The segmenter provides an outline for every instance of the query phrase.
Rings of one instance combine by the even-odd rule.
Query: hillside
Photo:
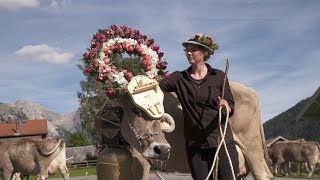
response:
[[[9,121],[35,119],[46,119],[48,128],[48,136],[60,136],[59,132],[67,131],[71,132],[75,132],[81,130],[81,122],[79,113],[77,110],[69,113],[58,113],[48,110],[39,104],[35,104],[31,102],[23,100],[19,100],[13,103],[0,103],[0,121]]]
[[[266,139],[268,139],[273,138],[278,136],[282,136],[288,139],[298,139],[302,138],[306,140],[311,140],[320,142],[320,122],[319,120],[315,121],[295,121],[295,118],[301,110],[306,104],[310,99],[311,98],[307,98],[297,103],[297,104],[286,111],[280,114],[266,122],[263,125]]]

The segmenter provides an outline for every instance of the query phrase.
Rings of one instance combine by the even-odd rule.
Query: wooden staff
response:
[[[225,85],[227,77],[227,75],[229,67],[229,62],[227,58],[225,73],[223,84],[222,91],[221,99],[224,99]]]

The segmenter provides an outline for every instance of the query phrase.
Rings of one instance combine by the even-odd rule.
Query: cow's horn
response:
[[[59,142],[57,144],[53,149],[54,150],[48,151],[50,152],[41,151],[43,155],[49,155],[53,153],[55,150],[56,152],[56,149],[60,146],[61,140],[59,137]]]
[[[171,115],[170,115],[166,113],[163,113],[165,114],[161,117],[160,122],[161,120],[161,127],[162,131],[166,132],[167,133],[173,132],[173,131],[175,128],[175,122]]]

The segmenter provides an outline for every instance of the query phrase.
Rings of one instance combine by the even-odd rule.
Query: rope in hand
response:
[[[212,162],[212,166],[206,179],[207,180],[209,179],[213,171],[215,165],[218,158],[218,155],[222,145],[223,144],[227,155],[228,157],[229,162],[233,177],[234,180],[236,180],[235,176],[234,171],[233,165],[226,145],[225,138],[227,128],[227,124],[229,120],[229,110],[226,106],[227,111],[227,115],[225,124],[224,131],[222,131],[221,121],[222,113],[222,107],[220,107],[219,110],[219,128],[221,137],[222,137],[215,154],[213,164]],[[218,168],[217,166],[216,168]]]
[[[225,138],[227,127],[227,126],[229,119],[229,110],[227,106],[225,105],[227,112],[226,120],[225,124],[224,131],[222,131],[221,121],[222,117],[222,107],[219,108],[219,129],[221,137],[222,137],[215,154],[213,163],[206,180],[208,180],[212,173],[215,166],[216,164],[216,173],[217,173],[218,167],[218,162],[219,160],[218,155],[222,145],[223,144],[227,155],[228,157],[229,162],[233,177],[234,180],[236,180],[235,176],[234,171],[233,165],[231,159],[226,145]],[[225,74],[223,82],[221,99],[225,98],[224,97],[225,86],[228,72],[229,66],[229,60],[227,59],[226,65]],[[217,174],[216,174],[215,175],[217,178]]]

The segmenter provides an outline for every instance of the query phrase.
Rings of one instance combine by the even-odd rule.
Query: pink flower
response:
[[[122,50],[122,45],[120,44],[116,44],[117,49],[120,51]]]
[[[158,53],[158,57],[160,58],[163,57],[164,53],[163,52],[159,52],[161,53]]]
[[[102,81],[102,77],[98,76],[96,78],[97,81]]]
[[[99,66],[98,62],[94,62],[92,63],[93,67],[98,67]]]
[[[206,38],[209,42],[211,46],[213,44],[213,40],[209,37],[207,37]]]
[[[105,59],[104,62],[105,64],[109,64],[110,60],[109,59]]]
[[[101,33],[97,33],[96,36],[97,39],[101,39],[103,36]]]
[[[103,74],[104,77],[107,77],[108,75],[107,71],[106,73],[105,71]]]
[[[136,49],[137,52],[141,52],[142,51],[140,43],[139,45],[137,45],[135,49]]]
[[[132,46],[128,46],[127,49],[128,52],[133,52],[134,48]]]
[[[151,50],[158,51],[160,47],[155,45],[151,48],[153,49]]]
[[[152,69],[152,66],[150,65],[149,64],[146,68],[148,71]]]
[[[200,37],[200,35],[195,35],[194,40],[197,41]]]
[[[127,74],[127,70],[123,70],[123,72],[122,70],[123,74]]]
[[[109,48],[112,52],[114,50],[114,46],[112,45],[110,45]]]
[[[129,44],[126,42],[125,41],[122,45],[123,48],[126,49],[128,48]]]
[[[91,72],[91,68],[87,67],[84,69],[86,73],[90,73]]]
[[[162,62],[161,67],[164,71],[167,67],[168,66],[164,63],[163,64]]]
[[[107,92],[109,96],[113,96],[115,92],[116,91],[112,88],[110,89],[108,89]]]
[[[105,55],[108,55],[114,53],[109,49],[108,49],[104,51]]]
[[[99,50],[102,46],[103,45],[99,42],[95,42],[97,43],[95,44],[98,49],[99,47]]]
[[[95,57],[96,53],[97,52],[91,51],[89,55],[90,55],[91,58]]]
[[[112,68],[111,71],[112,73],[116,73],[118,71],[116,69]]]
[[[115,30],[116,35],[120,35],[121,34],[120,30],[116,29],[118,30]]]
[[[89,54],[88,53],[84,53],[83,56],[86,60],[89,56]]]
[[[154,39],[149,39],[147,42],[147,46],[149,47],[154,43]]]
[[[128,72],[127,74],[130,79],[134,78],[133,77],[133,73],[132,72]]]
[[[164,75],[165,80],[166,79],[170,77],[170,75],[167,71]]]
[[[140,34],[139,30],[135,30],[133,31],[135,35],[139,36]]]

